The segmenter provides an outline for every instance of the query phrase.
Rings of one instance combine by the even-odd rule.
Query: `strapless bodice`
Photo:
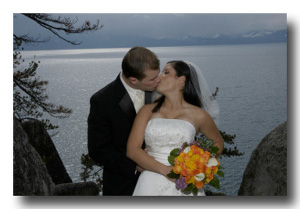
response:
[[[169,166],[168,157],[171,151],[175,148],[180,148],[184,142],[189,142],[193,141],[196,134],[196,130],[192,123],[185,120],[178,119],[174,119],[154,118],[149,121],[146,127],[145,134],[145,142],[148,149],[148,154],[154,157],[158,161],[164,164]],[[141,173],[133,194],[135,196],[187,196],[176,188],[175,183],[171,181],[164,176],[160,174],[146,170]],[[204,190],[199,190],[197,196],[205,196]],[[194,195],[191,192],[190,196]]]
[[[184,142],[190,142],[194,139],[196,132],[195,127],[189,122],[185,120],[179,119],[152,118],[148,123],[146,127],[145,134],[145,142],[148,149],[148,154],[154,157],[158,161],[166,165],[170,165],[168,162],[168,157],[171,151],[176,148],[180,148]]]

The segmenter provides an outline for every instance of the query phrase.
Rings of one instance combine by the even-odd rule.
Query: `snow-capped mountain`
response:
[[[240,35],[241,37],[246,38],[251,38],[262,37],[264,36],[273,34],[273,33],[277,31],[251,31],[253,32],[249,32],[245,34]]]
[[[206,45],[227,44],[241,44],[262,43],[274,43],[287,42],[287,30],[271,31],[262,30],[258,31],[252,31],[245,33],[237,35],[223,35],[218,33],[216,34],[211,34],[204,37],[189,37],[189,39],[185,39],[184,41],[186,44],[191,43],[199,45]]]
[[[263,30],[265,31],[253,31],[240,35],[241,37],[245,38],[249,38],[266,37],[276,36],[279,37],[285,37],[286,39],[287,34],[286,30],[276,31],[267,31]]]
[[[55,42],[47,43],[36,46],[26,46],[26,50],[51,49],[57,49],[78,48],[109,48],[122,47],[143,46],[148,47],[171,46],[186,46],[209,45],[217,45],[240,44],[246,44],[269,43],[283,43],[287,42],[287,30],[269,31],[253,31],[242,34],[229,36],[230,35],[224,35],[219,33],[206,35],[207,36],[198,37],[186,35],[180,38],[166,38],[162,37],[158,38],[145,37],[138,34],[136,35],[127,36],[123,34],[116,34],[109,36],[100,38],[96,36],[89,36],[89,39],[86,39],[81,45],[77,46],[71,46],[63,41],[59,40]]]
[[[230,44],[243,44],[266,43],[276,43],[287,42],[287,30],[270,31],[264,30],[258,31],[252,31],[245,33],[237,35],[224,35],[219,33],[206,35],[201,37],[189,36],[184,36],[184,38],[179,39],[163,38],[159,39],[144,38],[140,37],[140,39],[134,39],[138,40],[146,46],[177,46],[200,45],[214,45],[223,44],[221,45]]]

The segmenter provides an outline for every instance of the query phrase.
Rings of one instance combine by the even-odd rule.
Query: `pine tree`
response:
[[[47,42],[50,38],[40,40],[40,37],[35,38],[27,35],[18,36],[13,33],[13,66],[14,70],[13,77],[13,105],[14,117],[22,121],[33,119],[40,119],[44,122],[46,129],[54,129],[58,127],[50,123],[50,119],[41,119],[44,113],[48,113],[51,117],[62,118],[67,118],[72,112],[72,110],[61,105],[57,105],[50,102],[46,91],[48,83],[49,82],[36,76],[37,70],[39,65],[39,61],[34,60],[30,62],[28,67],[24,67],[24,60],[22,59],[21,50],[23,50],[23,46],[27,44]],[[66,17],[57,16],[57,18],[51,14],[37,13],[24,13],[23,15],[36,23],[43,28],[53,33],[57,37],[73,45],[78,45],[82,42],[72,41],[64,37],[61,33],[65,33],[66,35],[73,34],[80,34],[84,32],[94,31],[103,27],[103,25],[99,26],[99,19],[96,24],[91,24],[90,21],[86,21],[82,26],[78,27],[74,26],[77,21]]]

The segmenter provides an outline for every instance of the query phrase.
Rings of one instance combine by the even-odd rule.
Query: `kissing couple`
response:
[[[183,61],[169,61],[160,74],[160,62],[155,54],[145,47],[133,47],[125,55],[122,62],[122,70],[115,80],[94,94],[90,100],[90,112],[88,118],[88,149],[90,157],[98,164],[104,167],[103,174],[103,196],[172,196],[187,195],[176,189],[175,182],[166,176],[173,169],[167,160],[171,150],[180,146],[185,142],[192,142],[197,134],[201,133],[207,138],[213,140],[215,146],[219,147],[218,156],[222,153],[224,146],[223,139],[216,125],[219,112],[218,104],[212,95],[199,68],[191,63]],[[199,189],[197,196],[205,196],[204,189]],[[156,100],[152,101],[153,96]]]

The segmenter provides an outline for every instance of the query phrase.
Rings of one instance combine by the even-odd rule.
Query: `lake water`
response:
[[[237,195],[243,174],[252,152],[264,136],[278,125],[287,120],[287,48],[285,43],[278,44],[229,45],[209,46],[181,47],[158,47],[148,48],[156,53],[161,61],[161,70],[167,61],[178,59],[191,61],[201,68],[212,91],[219,86],[219,92],[217,98],[221,111],[219,129],[229,134],[236,134],[235,144],[240,151],[246,153],[242,156],[228,158],[222,157],[221,162],[225,168],[225,178],[221,180],[221,191],[233,196]],[[82,171],[80,159],[82,153],[87,153],[87,119],[89,112],[89,100],[91,95],[116,78],[120,71],[122,59],[129,48],[115,48],[113,49],[52,50],[46,51],[28,51],[22,52],[24,58],[28,61],[35,59],[41,61],[37,73],[41,78],[49,81],[47,92],[51,102],[73,109],[72,115],[66,119],[52,119],[53,124],[59,125],[59,133],[52,138],[68,172],[74,182],[81,182],[80,175]]]

